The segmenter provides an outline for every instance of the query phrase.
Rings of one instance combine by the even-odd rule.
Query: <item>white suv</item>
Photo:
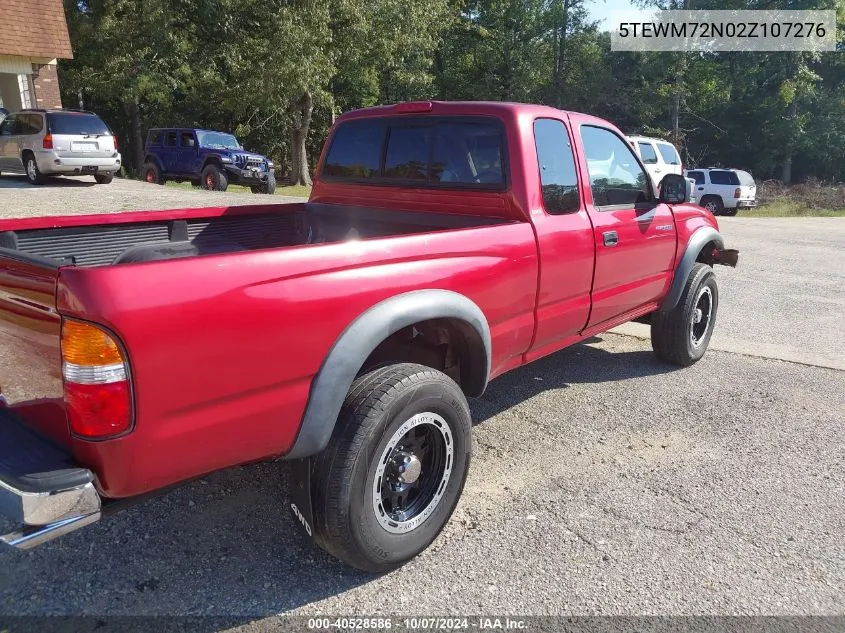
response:
[[[686,170],[686,177],[695,181],[695,192],[699,204],[709,210],[715,215],[722,215],[735,216],[740,208],[752,208],[756,206],[756,185],[752,176],[747,172],[734,169],[710,168]]]
[[[667,141],[661,139],[638,136],[627,136],[629,141],[640,158],[653,182],[657,192],[660,182],[666,174],[673,174],[682,175],[683,169],[680,157],[674,145]]]
[[[108,184],[121,166],[121,156],[117,149],[116,138],[110,129],[96,114],[75,110],[52,110],[30,109],[8,114],[0,124],[0,172],[26,175],[30,184],[43,184],[49,175],[92,175],[98,184]]]

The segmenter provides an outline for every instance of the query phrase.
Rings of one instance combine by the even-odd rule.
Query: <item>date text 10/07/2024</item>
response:
[[[307,625],[309,630],[387,630],[391,629],[420,630],[426,631],[431,630],[454,631],[467,630],[527,630],[527,623],[523,620],[519,619],[492,617],[458,618],[432,617],[392,618],[388,617],[356,617],[342,618],[309,618]]]

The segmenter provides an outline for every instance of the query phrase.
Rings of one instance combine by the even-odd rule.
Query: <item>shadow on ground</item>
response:
[[[291,517],[287,503],[289,467],[283,462],[259,464],[220,472],[133,507],[95,525],[29,552],[0,550],[0,613],[37,615],[90,614],[100,617],[127,614],[206,616],[190,620],[190,630],[211,631],[294,609],[371,581],[373,576],[348,568],[312,544]],[[578,345],[508,374],[490,384],[486,395],[472,403],[474,420],[481,422],[544,390],[565,388],[568,384],[613,381],[671,371],[648,352],[614,353],[587,345]],[[223,621],[208,616],[224,614]],[[14,626],[9,631],[27,628]]]
[[[25,176],[11,175],[3,174],[0,178],[0,189],[26,189],[59,188],[90,187],[97,185],[89,175],[84,180],[77,178],[55,177],[49,177],[43,185],[33,185],[29,183]]]

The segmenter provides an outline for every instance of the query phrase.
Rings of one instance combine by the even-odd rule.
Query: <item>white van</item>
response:
[[[638,136],[627,136],[628,140],[643,163],[657,190],[661,180],[667,174],[683,175],[683,168],[679,154],[674,145],[667,141],[661,139]]]

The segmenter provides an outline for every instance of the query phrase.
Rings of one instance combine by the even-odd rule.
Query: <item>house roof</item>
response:
[[[7,55],[58,58],[69,59],[73,57],[62,0],[3,0],[0,33],[0,54]]]

